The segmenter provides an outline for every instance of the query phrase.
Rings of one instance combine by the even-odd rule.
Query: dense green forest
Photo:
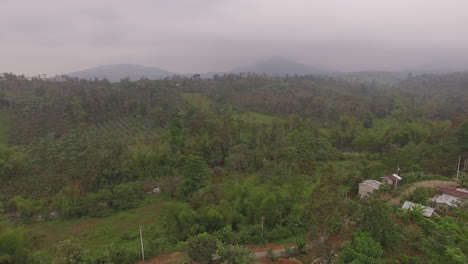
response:
[[[297,76],[275,77],[253,74],[216,75],[211,79],[176,77],[159,80],[122,80],[116,84],[105,80],[82,80],[65,76],[50,78],[29,78],[6,73],[0,76],[0,263],[135,263],[141,258],[139,225],[143,225],[146,258],[169,252],[188,251],[191,259],[205,263],[204,253],[217,245],[221,255],[245,256],[248,252],[233,245],[303,243],[337,235],[349,241],[337,247],[324,242],[317,257],[341,263],[468,263],[468,210],[462,206],[436,217],[424,218],[418,210],[405,211],[387,201],[415,182],[430,180],[456,181],[458,159],[468,157],[468,73],[410,75],[391,85],[382,85],[377,81],[362,83],[349,78],[322,76]],[[404,179],[398,189],[385,188],[368,199],[358,198],[358,184],[366,179],[376,179],[398,171]],[[404,198],[423,204],[434,190],[418,190]],[[468,184],[467,170],[459,173],[460,185]],[[339,257],[336,261],[329,253],[333,248]],[[158,188],[161,192],[146,194]]]

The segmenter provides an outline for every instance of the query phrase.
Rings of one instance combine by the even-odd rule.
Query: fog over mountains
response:
[[[105,78],[112,82],[120,81],[120,79],[128,77],[132,80],[137,80],[142,78],[155,79],[159,79],[174,75],[176,74],[157,67],[153,67],[131,64],[114,64],[110,65],[104,65],[91,68],[66,74],[68,76],[86,79],[92,79],[96,78],[101,79]],[[293,61],[279,56],[273,56],[271,57],[257,61],[250,65],[238,67],[230,71],[224,72],[198,73],[205,77],[211,77],[216,74],[241,73],[249,73],[264,74],[274,76],[283,76],[287,74],[292,75],[306,75],[311,74],[324,73],[326,70]],[[196,73],[188,73],[183,75],[191,76]]]
[[[68,73],[65,75],[86,79],[92,79],[96,78],[101,79],[105,78],[112,82],[117,82],[124,78],[129,78],[132,80],[138,80],[142,78],[155,79],[160,79],[174,75],[191,76],[194,74],[200,74],[202,78],[211,78],[216,74],[220,75],[232,73],[249,73],[264,74],[272,76],[299,75],[308,75],[319,74],[335,76],[339,76],[351,81],[370,83],[374,79],[382,80],[387,84],[392,84],[406,77],[409,72],[416,74],[427,73],[439,73],[461,71],[467,71],[462,66],[457,69],[434,69],[430,68],[424,69],[412,69],[390,72],[392,71],[382,71],[377,69],[372,71],[346,72],[335,71],[324,67],[311,66],[279,56],[271,56],[248,65],[237,67],[231,70],[222,72],[194,72],[182,74],[168,71],[158,67],[153,67],[134,64],[118,64],[104,65],[86,69],[79,71]]]
[[[93,78],[103,79],[105,78],[112,82],[116,82],[124,78],[128,77],[132,80],[137,80],[143,77],[150,79],[158,79],[166,77],[173,75],[174,74],[165,70],[155,67],[151,67],[139,65],[131,64],[115,64],[111,65],[104,65],[65,74],[72,77],[76,77],[84,79],[95,79]]]
[[[274,56],[256,62],[250,65],[236,68],[232,71],[233,73],[250,72],[259,74],[276,75],[282,76],[283,75],[290,74],[304,75],[320,73],[325,71],[316,67],[310,66],[287,59],[283,57],[278,56]]]

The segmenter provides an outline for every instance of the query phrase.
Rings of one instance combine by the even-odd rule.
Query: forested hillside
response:
[[[425,180],[456,181],[457,160],[468,158],[468,73],[436,75],[411,75],[396,83],[360,82],[347,78],[314,75],[275,77],[253,74],[234,74],[216,75],[211,79],[172,77],[161,80],[123,80],[114,83],[104,80],[84,80],[64,76],[48,79],[38,77],[30,78],[4,73],[0,79],[0,263],[135,263],[141,258],[139,226],[144,228],[146,258],[169,252],[184,251],[192,259],[205,264],[206,257],[197,247],[214,254],[215,245],[233,250],[229,245],[254,245],[295,243],[299,246],[318,239],[338,236],[349,242],[337,246],[326,242],[311,254],[302,247],[299,255],[346,263],[468,263],[468,213],[463,206],[447,211],[437,217],[425,218],[419,212],[403,210],[385,201],[400,196],[402,191],[413,183]],[[367,179],[379,180],[383,175],[398,173],[404,179],[398,189],[384,188],[368,199],[358,198],[358,184]],[[406,199],[425,202],[431,189],[421,195],[421,190]],[[467,164],[459,174],[459,185],[468,184]],[[240,255],[249,253],[237,248]]]

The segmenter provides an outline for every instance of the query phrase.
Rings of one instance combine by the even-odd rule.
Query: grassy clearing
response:
[[[203,111],[209,111],[211,107],[214,103],[210,98],[200,93],[181,93],[181,96],[191,105]]]
[[[0,112],[0,144],[8,144],[8,131],[9,131],[12,120],[11,114],[10,113]]]
[[[246,112],[241,114],[233,115],[233,119],[236,120],[240,120],[247,124],[248,126],[265,125],[267,126],[272,124],[275,122],[281,122],[285,119],[282,118],[269,115],[263,114],[256,112]],[[252,135],[252,133],[247,129],[241,129],[241,137],[243,142],[247,142],[248,140]]]
[[[130,245],[134,244],[138,247],[139,237],[139,225],[144,226],[155,223],[161,219],[161,208],[168,198],[162,195],[153,195],[146,198],[142,203],[140,207],[126,211],[116,213],[108,217],[102,218],[84,218],[68,220],[55,220],[51,221],[34,223],[26,226],[35,238],[35,243],[38,248],[46,251],[51,249],[55,243],[73,237],[79,240],[82,246],[87,249],[94,249],[108,245],[117,242]]]
[[[267,125],[271,124],[275,121],[282,121],[283,119],[281,118],[269,115],[263,114],[256,112],[245,112],[247,113],[237,114],[239,115],[234,115],[234,119],[239,119],[248,123],[263,124]]]

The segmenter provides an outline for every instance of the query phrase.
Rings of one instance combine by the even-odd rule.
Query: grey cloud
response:
[[[347,0],[323,0],[174,0],[170,1],[154,0],[131,1],[127,0],[76,1],[68,0],[19,1],[0,0],[0,44],[0,72],[7,71],[30,74],[59,74],[98,65],[116,63],[133,63],[160,67],[178,73],[226,70],[274,55],[281,55],[302,63],[345,71],[374,70],[403,70],[421,67],[468,67],[468,1],[462,0]]]

